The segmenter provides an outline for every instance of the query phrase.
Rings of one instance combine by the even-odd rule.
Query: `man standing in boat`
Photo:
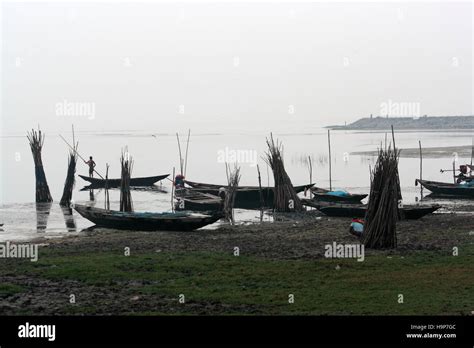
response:
[[[85,162],[89,167],[89,177],[93,177],[94,169],[96,165],[97,164],[93,161],[93,157],[91,156],[90,156],[89,161]]]
[[[178,188],[184,188],[185,184],[185,176],[181,174],[177,174],[175,178],[175,187]]]

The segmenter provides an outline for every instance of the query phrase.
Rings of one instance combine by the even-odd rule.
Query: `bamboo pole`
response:
[[[329,177],[330,191],[332,191],[332,176],[331,171],[332,173],[331,155],[331,146],[330,135],[330,131],[328,128],[328,140],[329,158]]]
[[[188,152],[189,146],[190,134],[190,130],[189,128],[188,133],[187,142],[185,156],[185,160],[184,173],[185,178],[186,176],[187,168]]]
[[[470,163],[471,167],[473,165],[474,149],[474,138],[472,138],[471,151],[471,158]],[[472,170],[471,171],[472,173]]]
[[[260,170],[259,169],[259,165],[257,164],[258,179],[259,185],[260,204],[261,208],[260,213],[260,223],[261,221],[262,223],[263,219],[264,201],[262,189],[261,178]]]
[[[181,149],[179,135],[177,132],[176,134],[178,146],[179,155],[180,163],[180,174],[183,174],[183,162]],[[174,178],[173,179],[174,181]]]
[[[72,123],[72,130],[73,144],[74,146],[76,144],[75,139],[74,125]]]
[[[455,160],[453,157],[452,167],[453,165],[453,176],[454,184],[456,184],[456,173],[455,164]]]
[[[106,210],[110,210],[110,203],[108,187],[108,179],[109,165],[110,164],[106,163],[106,169],[105,186],[105,208]]]
[[[172,182],[171,199],[171,206],[173,213],[174,211],[174,198],[175,182],[175,167],[173,167],[173,178]]]
[[[419,142],[419,147],[420,163],[420,178],[418,179],[422,180],[422,170],[423,166],[422,165],[423,161],[422,154],[422,147],[420,139]],[[423,194],[423,185],[420,185],[420,190],[422,196]]]
[[[419,142],[419,147],[420,163],[420,180],[422,180],[422,147],[420,139]]]
[[[309,183],[312,184],[312,162],[310,154],[308,157],[309,169],[309,176],[310,180]],[[310,188],[309,192],[310,190],[310,200],[312,197],[312,192]],[[306,195],[306,191],[305,189],[305,193]]]
[[[257,163],[258,180],[259,184],[259,188],[260,204],[261,210],[263,210],[264,206],[263,194],[262,191],[261,178],[261,174],[259,169],[259,165]]]

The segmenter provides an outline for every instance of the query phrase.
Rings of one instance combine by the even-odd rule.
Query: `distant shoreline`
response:
[[[392,126],[397,130],[474,130],[474,116],[434,116],[412,117],[384,117],[378,116],[376,117],[372,117],[362,118],[348,125],[333,125],[324,127],[333,130],[390,130]]]
[[[422,148],[422,153],[424,158],[452,158],[454,153],[455,154],[460,157],[469,158],[472,152],[472,145],[463,145],[459,146],[430,147]],[[419,158],[420,154],[419,148],[402,148],[400,152],[400,158]],[[371,151],[361,151],[351,152],[350,155],[367,156],[371,156],[376,157],[379,151],[373,150]]]

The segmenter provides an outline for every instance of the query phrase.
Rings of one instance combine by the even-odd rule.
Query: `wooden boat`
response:
[[[166,178],[170,175],[168,173],[163,175],[153,176],[149,177],[145,177],[131,178],[130,181],[130,186],[152,186],[153,184]],[[79,175],[82,179],[89,182],[93,188],[100,188],[105,187],[105,179],[91,177]],[[120,186],[121,179],[108,179],[108,188],[116,188]]]
[[[257,186],[239,186],[236,195],[235,207],[250,207],[247,209],[260,208],[260,188]],[[223,187],[227,187],[227,185],[220,185],[200,183],[186,180],[185,183],[190,186],[195,190],[201,192],[214,195],[219,197],[219,189]],[[273,206],[274,194],[274,187],[263,187],[261,189],[264,206],[269,207]],[[308,185],[294,186],[295,191],[299,193],[309,189],[315,185],[313,184],[306,184]]]
[[[123,212],[103,209],[82,205],[75,205],[74,209],[85,218],[99,226],[111,228],[127,230],[150,231],[191,231],[205,226],[214,223],[222,217],[222,213],[208,214],[201,214],[185,212],[166,213],[136,212]]]
[[[415,184],[416,185],[420,184],[425,188],[437,195],[443,195],[463,197],[474,197],[474,185],[465,185],[461,184],[447,183],[432,181],[416,179]]]
[[[175,192],[175,196],[177,200],[175,204],[175,209],[179,211],[187,210],[192,211],[221,211],[223,207],[223,202],[220,197],[209,194],[204,193],[190,189],[185,188],[183,189],[179,189]]]
[[[311,190],[314,196],[313,199],[317,201],[335,202],[346,203],[350,204],[353,203],[359,203],[369,195],[366,194],[356,194],[348,193],[345,195],[338,195],[331,193],[335,191],[330,191],[322,188],[316,187],[312,187]]]
[[[341,204],[334,204],[332,205],[320,206],[318,209],[327,216],[337,217],[364,218],[367,209],[367,205]],[[403,219],[411,220],[420,218],[437,210],[442,206],[436,204],[431,206],[404,206],[403,208],[399,209],[402,220]]]

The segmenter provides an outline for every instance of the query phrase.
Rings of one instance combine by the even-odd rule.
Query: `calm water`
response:
[[[1,137],[0,204],[0,222],[5,224],[0,234],[0,240],[33,238],[40,233],[50,238],[59,237],[67,233],[77,233],[93,224],[74,213],[73,221],[65,221],[65,216],[58,203],[62,193],[67,167],[67,148],[58,135],[49,132],[43,150],[43,161],[51,193],[55,201],[51,206],[37,206],[34,202],[35,182],[33,161],[26,137],[22,134],[8,134]],[[178,170],[179,164],[177,143],[175,133],[161,134],[151,131],[110,132],[86,133],[76,132],[76,137],[79,141],[79,153],[84,157],[93,155],[99,172],[104,173],[106,163],[110,164],[109,177],[120,177],[119,160],[122,148],[126,146],[134,161],[133,176],[145,176],[172,173],[174,167]],[[226,183],[225,161],[235,155],[241,156],[241,185],[258,185],[255,163],[259,163],[263,185],[273,185],[272,175],[262,158],[266,149],[265,138],[269,133],[256,131],[251,134],[228,131],[222,134],[202,132],[191,134],[187,167],[188,180],[215,183]],[[332,131],[331,135],[332,157],[332,178],[333,188],[343,188],[356,193],[367,193],[369,189],[369,165],[374,165],[374,158],[350,155],[354,151],[375,150],[385,138],[385,132]],[[302,130],[282,130],[273,135],[284,143],[284,150],[286,169],[295,185],[309,183],[308,155],[312,158],[313,169],[312,178],[319,187],[329,187],[327,130],[320,128]],[[473,132],[421,132],[411,131],[396,133],[397,147],[418,147],[418,140],[422,141],[423,147],[470,145]],[[171,209],[170,197],[171,181],[165,180],[159,185],[160,189],[133,191],[132,195],[135,211],[167,211]],[[413,203],[419,196],[419,188],[413,186],[419,172],[419,159],[401,158],[399,168],[404,204]],[[451,174],[440,174],[440,168],[451,168],[452,157],[432,159],[425,158],[423,164],[423,178],[451,182]],[[78,203],[91,203],[90,191],[79,191],[86,183],[77,177],[73,200]],[[258,220],[260,212],[238,210],[236,214],[238,222]],[[93,199],[97,207],[104,207],[104,190],[95,190]],[[110,195],[112,209],[118,209],[119,191],[111,190]],[[77,173],[87,175],[87,167],[80,161]],[[186,132],[182,132],[181,143],[183,153],[186,145]],[[470,158],[460,158],[459,163],[468,162]]]

